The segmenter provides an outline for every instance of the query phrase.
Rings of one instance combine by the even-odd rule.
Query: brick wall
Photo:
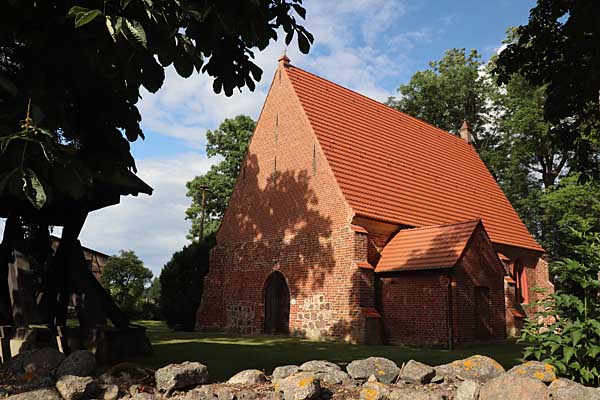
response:
[[[483,231],[477,231],[474,235],[458,265],[450,270],[434,270],[412,271],[382,274],[380,278],[381,292],[381,304],[386,338],[391,343],[402,343],[416,345],[447,346],[449,334],[449,274],[452,278],[452,332],[454,344],[468,343],[477,340],[476,331],[475,288],[479,286],[490,288],[490,340],[501,339],[506,335],[504,296],[504,284],[502,267]]]
[[[264,324],[264,295],[266,278],[276,269],[285,276],[290,292],[290,332],[313,338],[332,337],[355,342],[362,333],[360,318],[360,281],[356,258],[357,248],[364,246],[354,240],[358,234],[351,226],[352,212],[345,201],[281,65],[276,73],[256,128],[241,172],[217,237],[218,245],[211,251],[211,267],[205,281],[204,295],[197,319],[199,329],[227,329],[250,333],[262,332]]]

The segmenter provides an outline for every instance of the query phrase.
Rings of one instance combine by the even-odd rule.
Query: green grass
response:
[[[432,365],[438,365],[475,354],[487,355],[497,360],[507,369],[519,363],[522,347],[513,341],[468,347],[452,350],[415,348],[400,346],[373,346],[355,345],[333,342],[318,342],[280,336],[240,336],[228,334],[189,332],[175,332],[168,329],[163,323],[155,321],[137,321],[146,328],[153,346],[154,356],[136,361],[151,368],[157,368],[167,364],[188,361],[198,361],[208,366],[211,379],[215,381],[226,380],[238,371],[251,368],[261,369],[269,373],[277,366],[289,364],[299,364],[305,361],[316,359],[325,359],[343,365],[353,360],[374,356],[382,356],[393,360],[398,364],[413,359]]]

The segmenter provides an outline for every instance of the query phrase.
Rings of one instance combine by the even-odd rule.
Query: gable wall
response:
[[[264,285],[269,274],[276,270],[284,274],[290,290],[290,331],[313,338],[332,337],[353,341],[360,334],[359,285],[360,273],[355,263],[355,233],[350,226],[352,212],[344,199],[320,147],[314,136],[286,75],[281,66],[276,74],[252,139],[244,165],[217,236],[218,244],[211,253],[211,267],[205,282],[204,297],[198,315],[199,328],[226,329],[246,333],[262,332],[264,322]]]
[[[459,264],[453,269],[452,274],[454,284],[452,293],[454,322],[454,334],[455,344],[467,343],[477,341],[476,329],[475,287],[480,286],[489,288],[490,329],[491,333],[490,339],[497,340],[506,338],[506,322],[504,284],[504,270],[500,261],[494,251],[492,246],[482,228],[478,227]]]

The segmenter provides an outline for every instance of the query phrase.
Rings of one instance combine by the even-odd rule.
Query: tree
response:
[[[206,210],[207,222],[205,226],[205,235],[215,232],[226,208],[246,153],[249,142],[255,128],[255,123],[249,116],[239,115],[232,119],[225,119],[215,131],[207,131],[206,137],[207,141],[206,152],[209,157],[221,157],[222,161],[215,165],[206,173],[193,179],[185,184],[188,190],[187,195],[193,201],[186,211],[186,219],[193,221],[187,238],[193,240],[199,237],[199,219],[201,211],[202,195],[202,186],[206,184],[209,188],[206,194]]]
[[[579,174],[573,174],[562,179],[554,186],[545,191],[539,199],[539,207],[545,211],[540,221],[543,227],[544,235],[542,239],[542,245],[554,259],[572,258],[576,257],[577,246],[581,239],[578,234],[574,235],[573,232],[600,232],[600,184],[595,181],[581,182]]]
[[[487,101],[491,87],[488,81],[483,77],[481,72],[483,65],[480,54],[474,49],[467,55],[464,49],[455,48],[446,51],[445,55],[440,61],[433,61],[429,63],[430,69],[416,72],[411,78],[408,84],[399,86],[400,97],[388,99],[387,105],[428,122],[451,133],[458,134],[460,128],[466,119],[469,123],[474,142],[474,146],[479,152],[483,159],[487,159],[489,151],[494,145],[494,136],[486,126],[488,122],[488,108]]]
[[[295,35],[301,52],[308,52],[314,37],[298,22],[306,13],[300,0],[264,0],[235,2],[188,0],[23,0],[2,2],[0,17],[0,217],[8,217],[0,253],[0,273],[8,266],[9,254],[25,237],[24,232],[32,227],[45,234],[45,240],[38,241],[37,254],[48,253],[48,225],[64,225],[63,239],[52,264],[53,274],[43,283],[44,295],[39,297],[45,311],[42,319],[49,324],[64,324],[68,297],[75,288],[57,281],[70,274],[68,281],[84,282],[74,253],[82,252],[75,243],[89,211],[117,203],[121,195],[153,192],[151,188],[133,175],[136,170],[129,143],[144,137],[140,126],[141,116],[137,106],[143,88],[151,93],[158,91],[164,82],[164,69],[172,64],[179,76],[188,77],[195,73],[207,73],[213,80],[213,91],[231,96],[235,89],[254,89],[263,72],[253,61],[255,49],[263,50],[284,31],[288,45]],[[112,322],[124,328],[129,324],[127,320],[113,312]],[[4,281],[0,283],[0,306],[4,305],[8,289]],[[102,305],[109,302],[102,292],[81,299],[102,298]],[[90,283],[87,293],[101,292]],[[90,321],[88,328],[93,327],[96,321]]]
[[[108,259],[102,271],[101,280],[103,285],[110,293],[115,300],[118,306],[130,316],[135,316],[141,309],[141,300],[145,287],[149,285],[153,275],[151,271],[145,267],[143,263],[132,250],[127,251],[121,250],[118,255],[113,256]]]
[[[204,277],[208,271],[209,259],[209,251],[212,246],[211,238],[209,241],[195,242],[174,253],[170,261],[163,267],[160,277],[161,292],[159,301],[162,314],[166,319],[167,325],[172,328],[187,330],[194,330],[195,324],[196,312],[201,302]]]
[[[600,41],[600,24],[598,20],[600,13],[600,2],[593,0],[570,1],[554,0],[538,0],[536,6],[531,10],[528,24],[518,27],[515,32],[516,40],[511,43],[500,54],[494,71],[501,83],[507,83],[515,73],[526,78],[531,85],[545,87],[544,116],[548,122],[558,125],[567,121],[577,128],[573,137],[569,138],[575,151],[577,169],[597,174],[597,145],[600,138],[600,55],[597,48]],[[563,135],[562,131],[555,131],[552,135]]]

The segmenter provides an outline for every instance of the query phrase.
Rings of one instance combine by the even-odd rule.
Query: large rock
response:
[[[363,386],[360,392],[360,400],[387,400],[390,393],[389,388],[385,384],[378,382],[366,382]]]
[[[228,380],[228,384],[251,385],[263,383],[267,381],[267,379],[265,375],[262,371],[254,369],[244,370],[239,372]]]
[[[315,375],[321,382],[332,385],[341,384],[347,382],[351,379],[349,375],[345,372],[340,370],[341,371],[337,371],[317,372]]]
[[[472,380],[465,380],[458,385],[456,391],[454,395],[454,400],[477,400],[479,395],[481,385],[477,382]]]
[[[402,368],[399,374],[399,378],[410,383],[419,384],[425,384],[430,382],[435,375],[435,369],[432,367],[414,360],[409,360]]]
[[[370,357],[363,360],[356,360],[351,362],[346,368],[347,371],[352,378],[362,380],[368,379],[370,375],[375,375],[380,382],[390,384],[396,379],[400,371],[396,363],[388,359],[380,357]]]
[[[296,373],[300,370],[298,366],[294,365],[286,365],[284,366],[280,366],[275,368],[273,371],[272,375],[273,381],[276,381],[287,377],[292,375]]]
[[[34,391],[26,392],[10,396],[4,399],[15,400],[62,400],[60,395],[56,390],[49,388],[45,388],[37,390]]]
[[[224,400],[232,400],[232,393],[230,390],[226,389],[222,391],[220,390],[216,392],[207,386],[203,386],[194,389],[187,392],[183,398],[185,400],[217,400],[215,399]]]
[[[446,398],[444,396],[438,393],[427,392],[420,389],[414,388],[403,388],[401,389],[394,390],[388,395],[388,400],[443,400]]]
[[[550,399],[550,392],[544,383],[537,379],[523,377],[512,374],[505,374],[490,380],[482,386],[479,395],[479,400],[514,400],[518,399],[537,400],[545,400]]]
[[[88,376],[92,374],[96,368],[96,359],[93,353],[88,350],[78,350],[75,351],[65,358],[56,371],[56,376],[59,377],[67,375],[80,376]]]
[[[110,385],[100,385],[100,391],[101,389],[100,395],[97,397],[102,400],[117,400],[119,396],[119,389],[117,385],[112,384]]]
[[[515,374],[520,376],[529,378],[538,379],[545,383],[550,383],[556,380],[556,371],[555,367],[549,364],[536,361],[529,361],[525,363],[518,365],[514,367],[507,372],[510,374]]]
[[[559,378],[550,384],[549,389],[553,400],[600,400],[600,389],[585,386],[571,380],[563,378]]]
[[[30,351],[23,354],[22,359],[22,369],[27,372],[35,372],[39,373],[45,371],[54,373],[54,372],[65,359],[65,355],[54,348],[47,347]]]
[[[281,380],[275,385],[276,390],[283,392],[284,400],[307,400],[316,397],[320,392],[320,382],[313,372],[300,372]]]
[[[307,372],[321,372],[340,371],[341,367],[334,363],[328,361],[322,360],[313,360],[304,363],[299,367],[300,371]]]
[[[120,386],[130,386],[134,384],[143,384],[148,385],[153,383],[154,379],[154,371],[149,369],[143,368],[135,364],[127,362],[123,362],[115,365],[99,376],[98,381],[105,384],[114,384]]]
[[[89,376],[85,377],[69,375],[64,375],[58,379],[55,386],[58,391],[65,400],[77,400],[94,398],[100,391],[99,385],[95,382],[93,378]]]
[[[478,381],[484,383],[503,374],[505,371],[501,365],[490,357],[479,355],[475,355],[466,359],[458,360],[454,361],[451,363],[435,367],[436,376],[446,377],[452,379],[458,378],[462,380],[469,379]]]
[[[169,393],[176,389],[184,388],[203,384],[207,382],[208,378],[208,370],[206,366],[198,362],[184,362],[180,364],[171,364],[159,369],[155,373],[156,388]]]

